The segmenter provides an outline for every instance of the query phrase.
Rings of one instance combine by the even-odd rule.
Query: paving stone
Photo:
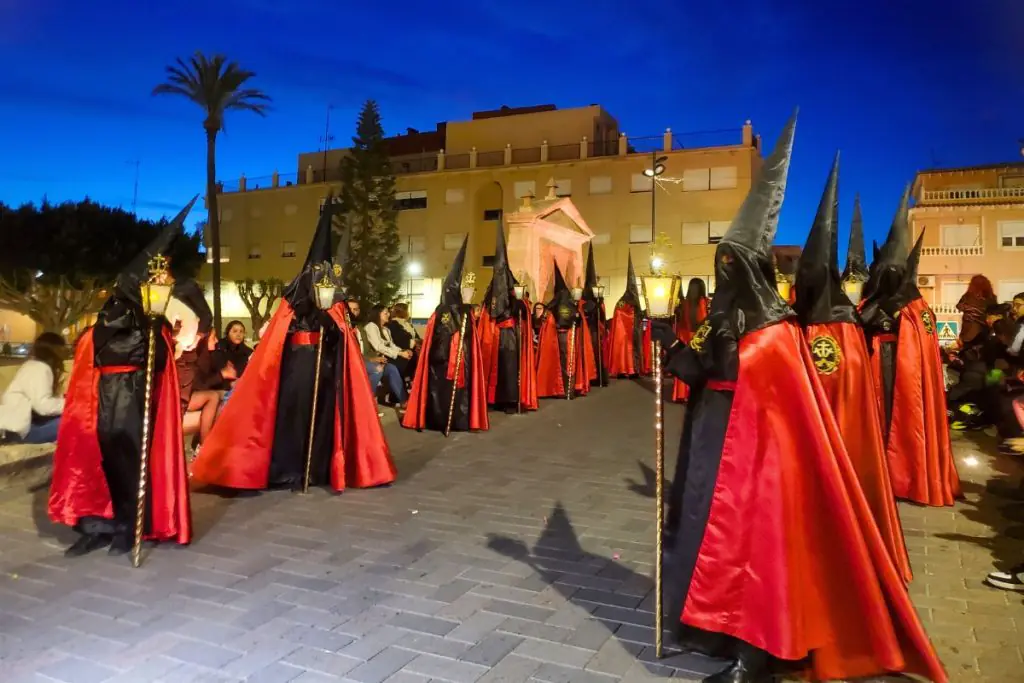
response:
[[[548,642],[537,640],[526,640],[514,649],[517,655],[574,668],[583,668],[593,656],[596,652],[559,643]]]
[[[494,633],[487,636],[474,646],[461,655],[461,660],[489,667],[494,666],[523,642],[523,638],[503,633]]]
[[[342,676],[363,663],[360,659],[310,647],[301,647],[282,659],[283,663],[302,669],[338,676]]]
[[[369,660],[346,674],[346,678],[363,683],[380,683],[400,670],[420,655],[414,652],[394,647],[388,647]]]
[[[446,681],[450,683],[473,683],[488,671],[488,667],[462,661],[427,654],[423,654],[413,660],[402,669],[413,673],[428,676],[433,680]]]
[[[388,623],[389,625],[414,631],[436,635],[443,636],[449,633],[458,626],[458,622],[431,617],[408,613],[403,613],[398,615]]]
[[[76,657],[68,657],[40,669],[39,673],[54,680],[69,683],[100,683],[109,680],[119,673],[116,669],[99,665],[87,659]]]
[[[166,652],[168,656],[186,663],[217,669],[242,656],[241,652],[206,643],[192,641],[185,643],[179,643]]]
[[[547,683],[614,683],[620,679],[616,677],[589,671],[582,671],[576,668],[568,667],[550,663],[546,663],[541,665],[533,675],[533,679]]]
[[[243,678],[248,683],[289,683],[297,678],[304,673],[302,669],[298,668],[279,662],[275,662]]]

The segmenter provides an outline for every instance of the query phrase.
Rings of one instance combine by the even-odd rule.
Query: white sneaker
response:
[[[1017,592],[1024,592],[1024,565],[1019,565],[1014,567],[1008,572],[995,571],[988,574],[984,581],[988,585],[995,588]]]

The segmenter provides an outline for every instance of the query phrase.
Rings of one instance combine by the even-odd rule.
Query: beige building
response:
[[[644,272],[656,235],[665,232],[672,246],[662,255],[669,270],[685,277],[699,276],[712,279],[714,246],[737,211],[762,163],[759,139],[748,122],[732,131],[716,131],[718,145],[689,146],[690,136],[675,136],[670,130],[651,138],[632,138],[620,130],[618,122],[598,105],[563,110],[547,105],[474,113],[470,120],[441,123],[431,132],[412,131],[387,139],[397,180],[398,223],[409,280],[405,288],[411,296],[416,317],[426,317],[436,305],[440,282],[465,234],[470,235],[467,269],[477,273],[480,296],[490,277],[497,219],[521,206],[524,195],[544,198],[553,183],[555,195],[570,198],[594,234],[596,266],[609,299],[616,300],[625,288],[627,257],[631,251],[639,273]],[[339,162],[346,150],[299,154],[297,174],[239,179],[238,183],[222,187],[219,199],[224,283],[249,278],[292,278],[300,267],[325,197],[337,190]],[[657,155],[666,157],[655,197],[656,213],[652,230],[652,183],[643,173]],[[223,290],[224,317],[247,315],[231,284]]]
[[[933,169],[918,173],[912,189],[915,205],[910,209],[911,228],[914,239],[925,229],[925,234],[919,271],[919,287],[941,320],[960,321],[955,307],[973,275],[982,274],[990,279],[1000,301],[1008,301],[1017,293],[1024,291],[1024,163],[963,168]]]

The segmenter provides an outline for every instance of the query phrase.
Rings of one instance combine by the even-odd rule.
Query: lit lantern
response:
[[[656,274],[641,276],[642,292],[645,302],[645,306],[648,316],[652,318],[667,318],[672,316],[677,306],[681,281],[679,275],[667,275]]]
[[[472,304],[475,294],[475,283],[476,277],[474,272],[467,272],[464,276],[461,285],[461,293],[463,304],[467,305]]]
[[[583,289],[579,287],[573,287],[571,290],[571,295],[573,300],[577,302],[581,300],[583,293]]]
[[[322,310],[328,310],[334,305],[334,299],[337,288],[326,275],[323,279],[315,285],[316,301],[318,307]]]
[[[525,296],[525,286],[521,285],[513,285],[513,291],[515,298],[519,300],[523,300]]]
[[[864,285],[864,281],[860,280],[849,279],[842,282],[844,291],[852,303],[856,305],[861,301]]]
[[[150,276],[142,286],[142,301],[145,314],[149,317],[156,317],[164,315],[170,302],[173,285],[173,281],[168,270],[169,262],[165,257],[159,255],[150,260],[149,265]]]

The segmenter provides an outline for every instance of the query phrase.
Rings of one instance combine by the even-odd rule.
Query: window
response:
[[[710,189],[710,169],[705,168],[699,169],[688,169],[683,171],[683,191],[705,191]]]
[[[737,187],[737,168],[734,166],[726,167],[714,167],[710,169],[710,189],[714,190],[721,189],[732,189]]]
[[[1024,221],[1000,221],[998,225],[1000,238],[1000,244],[1002,248],[1024,248]]]
[[[630,225],[630,244],[649,243],[653,241],[653,231],[651,225]]]
[[[230,261],[230,247],[221,244],[220,249],[220,263],[226,263]],[[213,263],[212,248],[208,248],[206,254],[206,263]]]
[[[965,281],[943,281],[941,284],[941,303],[947,305],[956,305],[967,289],[969,282]]]
[[[717,244],[728,230],[731,224],[731,221],[711,221],[709,224],[709,242],[713,244]]]
[[[423,209],[427,208],[427,191],[415,191],[395,192],[394,209],[400,211],[405,210]]]
[[[1012,280],[1010,281],[999,281],[997,285],[997,295],[1000,302],[1011,302],[1014,296],[1024,291],[1024,280]]]
[[[495,256],[494,255],[482,256],[482,267],[492,267],[493,269]]]
[[[589,193],[592,195],[608,194],[612,192],[612,180],[610,176],[593,176],[589,178]]]
[[[248,258],[249,260],[260,259],[262,256],[261,249],[258,245],[254,245],[249,247]]]
[[[292,258],[296,257],[296,242],[292,241],[286,241],[282,243],[282,252],[281,254],[283,258]]]
[[[403,286],[404,294],[409,298],[423,296],[425,287],[425,278],[411,278],[403,281]]]
[[[408,239],[408,253],[413,254],[422,253],[426,251],[425,237],[419,236],[410,236]]]
[[[958,225],[942,225],[940,229],[942,242],[942,247],[965,247],[976,246],[980,244],[980,233],[978,225]]]
[[[514,196],[517,200],[529,194],[530,195],[536,196],[536,183],[532,180],[528,180],[526,181],[516,181],[514,184]]]
[[[631,192],[634,193],[651,191],[653,186],[653,179],[641,173],[635,173],[631,175]]]
[[[462,243],[465,237],[465,233],[448,233],[444,235],[443,249],[447,251],[456,251],[461,248]]]
[[[490,209],[484,210],[483,215],[483,221],[495,221],[500,220],[503,214],[503,210],[499,208],[500,209]]]
[[[461,188],[450,188],[446,189],[445,198],[445,204],[459,204],[464,202],[465,198],[465,191]]]
[[[1000,177],[1000,187],[1007,188],[1019,188],[1024,187],[1024,175],[1005,175]]]
[[[709,243],[709,222],[684,222],[682,225],[682,236],[681,243],[685,245],[705,245]]]
[[[572,190],[571,179],[555,179],[555,195],[559,197],[566,197],[571,196]]]

